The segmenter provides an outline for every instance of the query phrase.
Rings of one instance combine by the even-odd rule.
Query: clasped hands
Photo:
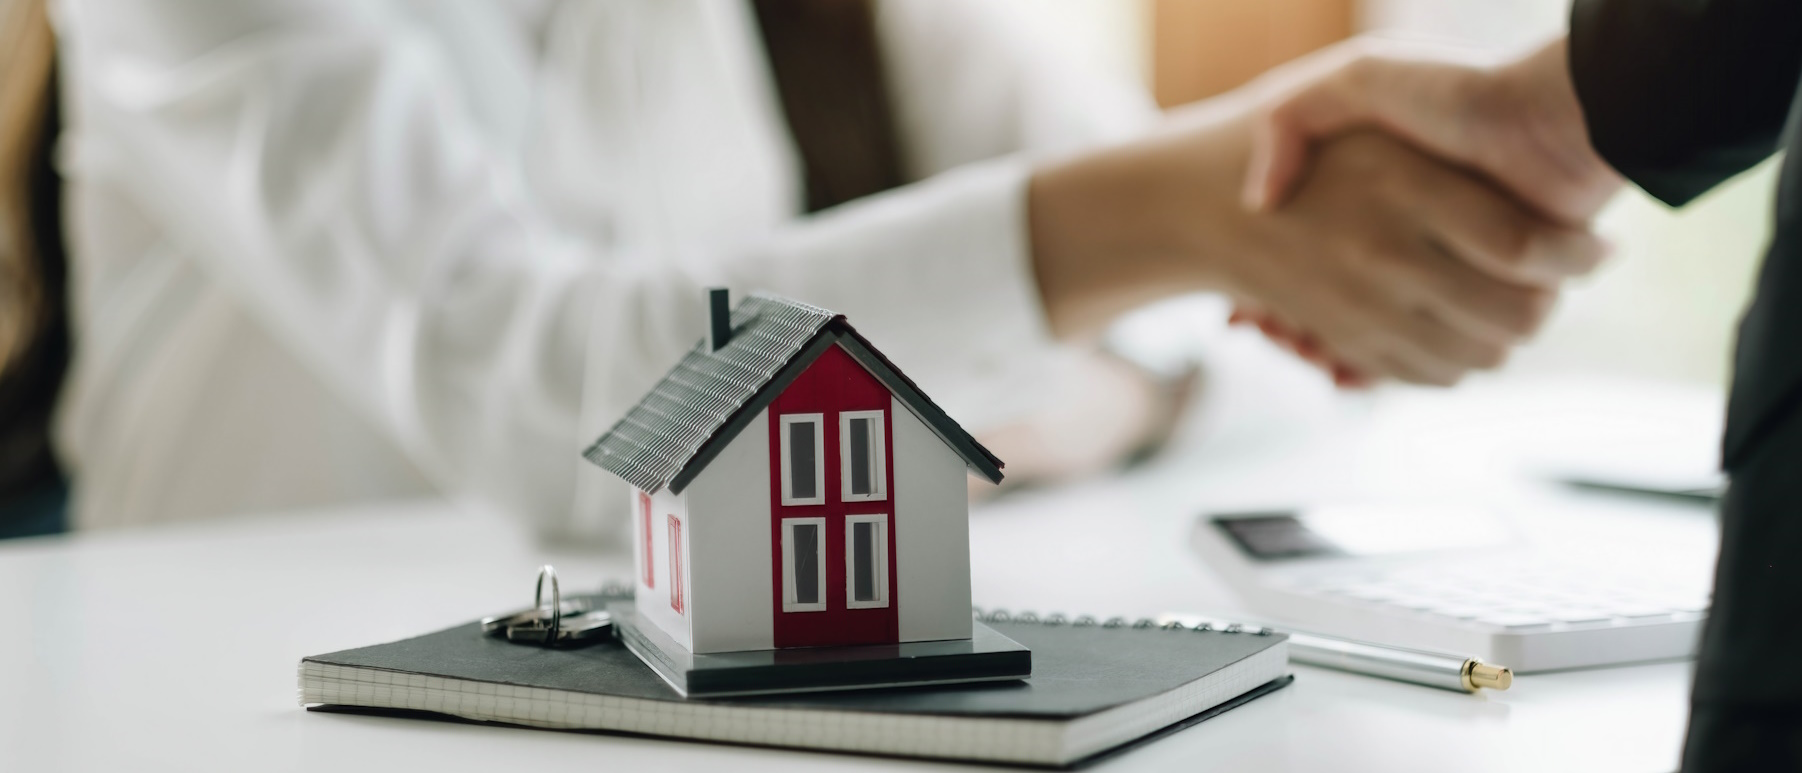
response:
[[[1222,291],[1236,300],[1235,322],[1254,323],[1280,343],[1327,370],[1344,387],[1389,380],[1448,386],[1475,369],[1495,368],[1544,321],[1563,281],[1593,271],[1607,250],[1587,224],[1622,182],[1589,145],[1561,39],[1515,62],[1489,67],[1432,57],[1389,43],[1355,41],[1282,67],[1236,93],[1173,113],[1169,127],[1152,138],[1040,169],[1031,182],[1029,216],[1037,276],[1054,331],[1079,334],[1133,305],[1185,288]]]
[[[1418,308],[1423,316],[1438,316],[1466,340],[1420,353],[1439,356],[1440,365],[1429,374],[1389,367],[1332,347],[1332,337],[1278,311],[1242,300],[1231,321],[1255,324],[1274,340],[1329,371],[1341,386],[1365,385],[1378,376],[1447,386],[1470,368],[1498,367],[1510,346],[1534,330],[1562,281],[1592,271],[1606,250],[1585,227],[1622,181],[1592,150],[1569,76],[1566,43],[1561,39],[1516,62],[1492,69],[1430,58],[1411,58],[1398,46],[1360,41],[1297,65],[1296,86],[1269,104],[1260,116],[1243,193],[1246,205],[1256,211],[1277,211],[1305,170],[1311,143],[1349,129],[1368,127],[1390,132],[1514,197],[1520,205],[1473,240],[1446,236],[1434,245],[1455,262],[1449,273],[1479,272],[1468,284],[1468,306],[1436,312],[1428,300]],[[1439,221],[1454,231],[1497,215],[1469,199],[1466,208],[1448,201],[1436,211],[1460,210]],[[1431,331],[1420,331],[1414,346],[1430,340]],[[1421,224],[1428,225],[1434,213],[1423,207]],[[1454,300],[1442,292],[1436,302]],[[1464,198],[1449,188],[1448,198]]]

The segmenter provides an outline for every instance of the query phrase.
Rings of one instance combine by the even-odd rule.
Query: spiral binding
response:
[[[1073,621],[1062,614],[1054,613],[1042,618],[1033,612],[1022,612],[1016,615],[1004,609],[986,611],[978,607],[972,607],[972,619],[986,623],[1020,623],[1056,626],[1147,629],[1203,632],[1246,633],[1265,637],[1276,632],[1272,629],[1259,626],[1248,626],[1238,623],[1225,623],[1216,627],[1215,621],[1201,621],[1191,628],[1178,620],[1160,624],[1149,618],[1140,618],[1129,623],[1125,618],[1116,616],[1103,621],[1088,615],[1077,616]]]
[[[635,590],[632,584],[619,582],[615,580],[608,580],[603,583],[598,595],[604,598],[629,600],[634,596]]]

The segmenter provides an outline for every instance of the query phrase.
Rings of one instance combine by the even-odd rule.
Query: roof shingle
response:
[[[998,483],[1002,463],[967,434],[839,316],[819,307],[756,293],[739,304],[731,314],[732,335],[725,346],[714,352],[703,339],[635,406],[583,453],[584,457],[644,491],[653,493],[667,486],[678,493],[734,435],[826,346],[842,342],[850,353],[907,404],[979,474]]]

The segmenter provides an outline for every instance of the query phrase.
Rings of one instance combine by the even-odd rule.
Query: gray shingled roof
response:
[[[667,486],[679,493],[746,424],[827,347],[838,343],[895,394],[964,459],[973,472],[999,483],[1003,463],[982,447],[837,314],[818,307],[757,293],[740,303],[731,313],[732,338],[716,352],[706,340],[699,342],[636,406],[583,453],[584,457],[644,491],[655,492]]]

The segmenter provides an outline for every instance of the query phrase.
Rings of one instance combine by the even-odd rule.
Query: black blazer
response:
[[[1802,148],[1797,125],[1802,115],[1802,0],[1576,0],[1570,38],[1571,71],[1595,148],[1616,169],[1657,198],[1674,205],[1682,204],[1781,149],[1788,149],[1777,194],[1775,232],[1760,275],[1754,301],[1741,321],[1722,457],[1732,483],[1722,510],[1722,543],[1710,615],[1697,668],[1684,770],[1802,770],[1802,591]]]

